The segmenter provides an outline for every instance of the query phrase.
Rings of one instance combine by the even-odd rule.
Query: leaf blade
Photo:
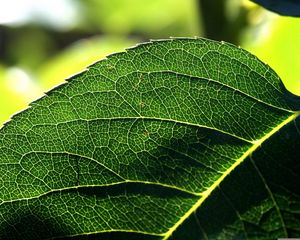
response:
[[[21,209],[24,215],[34,213],[35,225],[40,224],[39,217],[50,224],[44,228],[45,236],[66,236],[79,234],[124,231],[147,234],[167,239],[210,195],[229,173],[274,133],[298,115],[283,96],[284,92],[280,79],[270,68],[245,51],[228,44],[202,39],[179,39],[162,41],[141,45],[124,53],[117,54],[95,64],[86,71],[74,77],[67,83],[49,92],[47,96],[33,103],[31,108],[16,116],[0,131],[0,147],[1,157],[0,172],[2,176],[0,214],[4,221],[0,228],[5,228],[9,212],[14,212],[14,208]],[[51,223],[56,226],[58,221],[65,226],[58,233],[51,229]],[[16,229],[25,231],[22,226]],[[17,219],[23,216],[16,214]],[[35,205],[39,206],[35,213]],[[87,194],[89,188],[92,193]]]
[[[298,160],[300,155],[299,146],[300,135],[298,130],[300,117],[286,125],[263,143],[261,147],[241,165],[225,181],[221,183],[219,188],[210,196],[211,200],[204,203],[203,208],[198,210],[193,220],[192,217],[181,226],[171,239],[180,239],[185,236],[186,232],[190,232],[192,240],[200,236],[204,239],[250,239],[255,238],[260,239],[290,237],[299,237],[299,220],[297,220],[299,215],[299,188],[297,184],[299,181],[299,167],[294,165]],[[242,181],[247,176],[248,182]],[[211,222],[206,220],[209,215]]]

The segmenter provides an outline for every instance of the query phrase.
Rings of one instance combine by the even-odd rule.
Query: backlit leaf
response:
[[[299,115],[295,102],[291,103],[280,80],[273,70],[245,51],[232,45],[204,39],[171,39],[142,44],[123,53],[115,54],[89,67],[86,71],[75,76],[32,104],[30,108],[17,115],[0,130],[0,239],[47,239],[63,237],[109,239],[237,239],[268,239],[278,237],[300,236],[299,223],[299,158],[300,154],[299,137]]]

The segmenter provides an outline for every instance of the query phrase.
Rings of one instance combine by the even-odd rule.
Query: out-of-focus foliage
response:
[[[263,11],[259,8],[253,8],[249,16],[255,27],[250,28],[242,42],[242,47],[245,48],[254,54],[259,58],[271,66],[276,71],[283,81],[287,89],[295,94],[300,95],[300,82],[299,80],[300,76],[299,72],[300,64],[300,50],[299,46],[300,40],[300,18],[294,18],[278,16],[279,15],[269,12]]]
[[[71,75],[81,71],[87,66],[111,53],[121,51],[149,38],[167,38],[171,36],[197,36],[201,34],[201,30],[197,12],[197,0],[155,0],[151,1],[143,0],[118,0],[102,1],[88,0],[74,1],[70,0],[58,1],[52,1],[52,4],[45,0],[37,2],[26,0],[22,0],[17,11],[13,11],[13,5],[19,0],[15,0],[2,6],[0,13],[4,14],[6,8],[8,12],[0,18],[0,34],[0,125],[16,112],[26,108],[28,103],[41,96],[46,91],[58,84]],[[73,24],[66,24],[66,20],[60,11],[54,16],[53,9],[62,6],[66,15],[73,19]],[[45,8],[42,13],[37,10],[42,8],[44,3]],[[58,26],[59,18],[62,22],[62,26]],[[45,16],[47,7],[49,16]],[[19,16],[13,14],[18,12]],[[32,3],[32,8],[28,7]]]
[[[55,85],[59,84],[65,79],[73,75],[80,70],[84,69],[89,65],[110,54],[117,51],[123,51],[126,47],[134,45],[138,40],[129,38],[103,37],[91,37],[77,42],[59,54],[49,59],[46,63],[41,65],[37,73],[41,84],[44,89],[48,89]]]
[[[193,0],[139,0],[111,0],[107,1],[91,0],[85,0],[83,1],[87,17],[82,21],[81,25],[87,30],[92,30],[97,29],[105,33],[122,35],[135,34],[141,35],[145,38],[165,38],[171,36],[193,36],[201,34],[201,30],[199,26],[197,1]]]
[[[300,95],[300,89],[296,70],[299,66],[299,51],[297,45],[300,39],[297,27],[298,20],[275,18],[273,24],[265,25],[273,21],[264,17],[267,11],[259,7],[248,6],[248,0],[113,0],[42,0],[38,1],[26,0],[11,0],[1,5],[0,14],[0,125],[9,119],[11,115],[27,107],[28,103],[41,96],[46,91],[60,83],[71,75],[81,71],[88,65],[111,53],[121,51],[138,43],[152,39],[174,37],[204,36],[212,39],[228,41],[242,46],[258,56],[275,69],[284,81],[289,90]],[[267,34],[260,29],[268,29]]]
[[[8,120],[10,115],[15,113],[23,109],[27,106],[28,102],[30,102],[34,100],[41,95],[42,92],[40,88],[28,74],[27,72],[19,68],[14,67],[8,68],[0,66],[0,127],[2,123]]]

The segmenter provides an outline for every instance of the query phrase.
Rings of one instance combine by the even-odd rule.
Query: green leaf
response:
[[[32,104],[30,108],[16,116],[0,130],[0,239],[47,239],[63,237],[109,239],[186,239],[215,239],[246,238],[267,239],[275,237],[300,236],[299,222],[300,204],[299,181],[300,129],[299,111],[295,111],[295,102],[291,103],[279,78],[269,67],[247,52],[230,44],[203,39],[171,39],[142,44],[123,53],[115,54],[91,66],[84,72],[73,77]]]

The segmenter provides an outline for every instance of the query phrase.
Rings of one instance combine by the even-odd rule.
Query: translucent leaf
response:
[[[264,239],[279,237],[299,236],[299,163],[299,112],[295,110],[295,101],[291,103],[279,78],[269,67],[247,52],[232,45],[204,39],[170,39],[143,44],[125,52],[112,55],[106,59],[98,62],[53,90],[41,99],[31,104],[30,108],[15,116],[0,130],[0,239],[42,239],[72,237],[76,238],[119,239],[182,239],[187,236],[191,239],[207,238],[212,239],[249,238]]]

